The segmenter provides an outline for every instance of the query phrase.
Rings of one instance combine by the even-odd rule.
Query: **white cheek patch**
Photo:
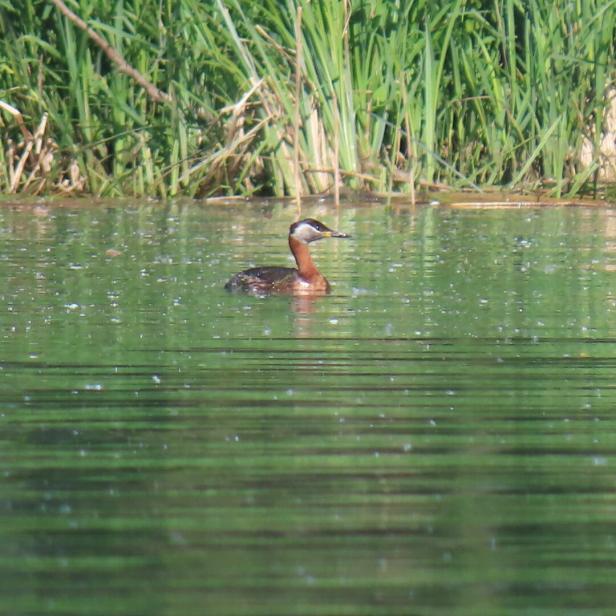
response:
[[[300,224],[302,225],[297,226],[293,233],[293,237],[294,237],[300,241],[305,242],[314,236],[314,231],[310,226],[305,224]]]

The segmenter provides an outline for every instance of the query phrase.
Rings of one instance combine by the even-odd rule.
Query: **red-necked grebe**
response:
[[[300,294],[321,294],[330,292],[330,285],[326,278],[318,271],[310,255],[308,244],[317,240],[330,237],[341,238],[349,238],[347,234],[332,230],[322,223],[314,219],[309,218],[294,223],[290,226],[288,240],[290,249],[296,261],[297,268],[275,267],[258,267],[245,270],[235,275],[226,283],[225,288],[230,291],[240,291],[260,295],[281,293]]]

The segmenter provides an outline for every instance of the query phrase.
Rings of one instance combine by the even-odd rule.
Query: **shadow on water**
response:
[[[138,206],[46,209],[42,215],[24,208],[0,210],[2,301],[0,372],[0,539],[1,611],[13,614],[315,614],[608,614],[613,602],[613,564],[616,545],[614,464],[616,448],[616,286],[616,210],[580,207],[493,209],[347,207],[336,214],[324,204],[311,206],[309,214],[352,233],[354,242],[315,246],[313,256],[334,287],[327,297],[256,297],[227,294],[222,286],[232,273],[258,264],[289,265],[285,236],[293,210],[281,203],[268,205],[266,226],[261,209]]]

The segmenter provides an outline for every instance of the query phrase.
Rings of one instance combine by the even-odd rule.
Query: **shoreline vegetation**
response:
[[[528,0],[447,0],[436,5],[428,0],[339,0],[155,0],[0,0],[0,192],[31,194],[91,194],[101,196],[209,197],[230,195],[294,197],[343,191],[406,195],[414,201],[416,189],[501,187],[511,190],[539,190],[552,197],[572,196],[595,191],[599,182],[616,181],[616,0]]]

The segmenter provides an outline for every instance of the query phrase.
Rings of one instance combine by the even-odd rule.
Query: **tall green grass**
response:
[[[548,186],[556,195],[586,189],[595,178],[599,159],[584,168],[578,158],[584,137],[599,143],[604,127],[608,94],[615,81],[616,0],[447,0],[438,4],[425,0],[309,0],[66,0],[66,4],[112,45],[140,73],[172,97],[171,103],[154,102],[140,86],[116,68],[98,46],[50,3],[42,0],[0,0],[0,99],[19,109],[32,133],[45,113],[49,114],[43,145],[31,150],[16,190],[83,192],[105,195],[309,194],[334,190],[337,177],[344,188],[382,192],[413,191],[418,186],[470,187],[500,185],[515,189]],[[25,146],[19,127],[10,115],[0,110],[0,190],[7,191]]]

